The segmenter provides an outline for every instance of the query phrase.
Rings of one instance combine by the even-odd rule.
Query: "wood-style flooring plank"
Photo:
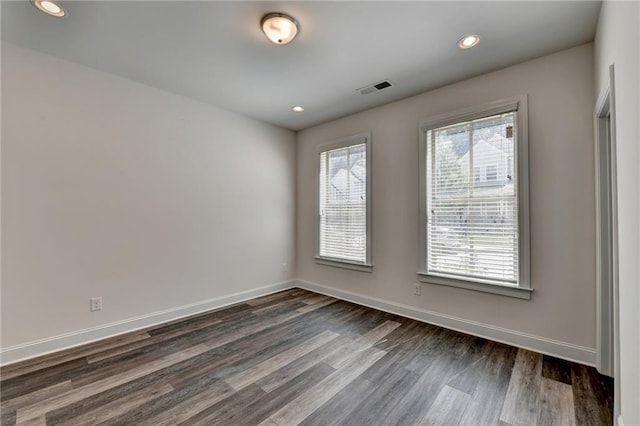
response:
[[[123,398],[117,399],[84,412],[80,413],[74,417],[67,418],[63,421],[57,420],[54,416],[50,417],[47,414],[47,424],[51,425],[60,424],[67,426],[76,426],[97,425],[113,417],[119,416],[131,410],[135,410],[140,406],[145,403],[173,391],[173,389],[169,384],[158,382],[147,387],[128,394]]]
[[[223,379],[227,379],[250,369],[259,364],[267,361],[301,344],[319,333],[319,330],[313,327],[306,328],[301,326],[293,328],[273,328],[262,332],[258,335],[248,337],[243,341],[236,342],[239,347],[244,347],[243,351],[238,351],[244,355],[232,363],[227,363],[219,367],[216,371],[217,377]],[[265,343],[259,345],[254,344],[253,340],[262,339]],[[270,340],[267,336],[271,336]],[[250,344],[245,341],[250,341]]]
[[[86,366],[76,367],[74,376],[74,385],[79,386],[99,380],[114,374],[121,370],[130,368],[139,364],[153,361],[165,355],[185,349],[197,342],[201,343],[208,339],[213,339],[228,332],[250,324],[255,324],[261,320],[257,317],[250,314],[247,318],[230,323],[216,324],[202,329],[194,330],[174,337],[172,332],[160,338],[155,335],[141,346],[126,353],[113,356],[111,350],[104,351],[109,354],[109,358]],[[187,328],[193,322],[187,321]]]
[[[2,410],[0,413],[0,425],[3,426],[12,426],[16,424],[16,412],[15,410],[11,411],[6,411]]]
[[[196,397],[214,389],[217,391],[216,398],[223,399],[233,394],[233,390],[223,382],[215,378],[209,377],[202,377],[192,381],[189,386],[174,390],[142,404],[133,410],[129,410],[122,414],[111,418],[101,423],[101,426],[137,425],[149,419],[162,414],[181,404],[185,401]]]
[[[366,400],[376,390],[376,386],[361,376],[350,383],[328,401],[303,420],[300,424],[302,426],[330,426],[343,424],[347,416],[361,403]]]
[[[22,408],[17,411],[17,415],[18,423],[40,417],[55,409],[107,390],[126,382],[131,381],[171,365],[180,361],[197,355],[206,351],[207,347],[201,344],[197,345],[184,351],[169,355],[157,361],[149,363],[132,370],[126,371],[84,386],[80,388],[71,390],[52,397],[46,400],[35,403]]]
[[[459,425],[470,426],[507,424],[499,419],[518,350],[511,346],[493,342],[493,348],[489,354],[477,364],[473,366],[474,372],[479,374],[471,400],[461,420]]]
[[[198,317],[191,317],[182,323],[174,323],[165,327],[157,327],[150,331],[151,338],[143,341],[138,341],[112,348],[87,358],[89,363],[93,363],[143,350],[155,351],[160,346],[164,346],[170,341],[174,344],[184,341],[208,337],[213,339],[232,330],[258,323],[262,320],[249,312],[251,306],[244,304],[240,305],[234,305],[230,312],[218,311]]]
[[[333,303],[337,302],[337,299],[332,298],[328,298],[312,304],[309,304],[306,306],[301,307],[297,309],[297,312],[303,313],[307,313],[324,307]]]
[[[351,316],[344,322],[340,325],[344,328],[355,334],[364,335],[387,321],[396,322],[400,324],[404,324],[404,320],[396,315],[390,314],[389,313],[365,308],[358,313],[357,315]],[[358,306],[347,302],[346,306],[351,308]],[[340,334],[344,334],[344,331],[334,330]],[[333,304],[325,308],[323,309],[331,308]]]
[[[267,393],[246,405],[245,410],[221,417],[217,420],[223,424],[242,424],[253,425],[258,424],[264,421],[271,415],[317,384],[335,371],[334,369],[323,363],[317,363],[305,370],[301,373],[287,381],[286,385],[276,392],[271,392]]]
[[[141,426],[167,426],[179,424],[197,415],[219,402],[233,395],[233,391],[222,381],[217,381],[212,384],[200,392],[185,400],[138,423]]]
[[[205,324],[213,321],[220,320],[224,321],[228,319],[232,319],[244,316],[254,309],[252,306],[242,302],[216,309],[202,313],[192,315],[157,325],[151,327],[147,329],[147,333],[153,336],[172,332],[176,330],[182,330],[196,323]]]
[[[418,342],[416,343],[421,344],[438,328],[429,324],[421,323],[416,321],[412,321],[407,324],[395,329],[375,344],[375,348],[389,352],[399,345],[405,345],[410,342]]]
[[[90,364],[121,355],[135,350],[140,348],[161,342],[164,342],[174,337],[181,336],[197,330],[199,330],[213,326],[222,322],[219,318],[205,323],[195,323],[187,325],[181,328],[177,328],[171,332],[167,332],[162,334],[156,334],[144,341],[139,342],[135,342],[110,349],[87,357],[87,362]]]
[[[285,366],[295,360],[309,353],[336,338],[338,334],[329,331],[325,331],[302,343],[254,366],[239,373],[232,377],[226,379],[226,382],[236,390],[239,390],[261,379]]]
[[[542,373],[542,355],[525,349],[520,349],[518,352],[500,417],[500,420],[515,426],[536,425],[538,412],[538,405],[540,392]]]
[[[65,380],[65,381],[43,388],[37,390],[20,396],[3,402],[0,406],[0,412],[5,412],[14,411],[18,409],[47,399],[60,393],[65,392],[71,388],[71,380]]]
[[[130,402],[132,395],[137,395],[150,389],[154,389],[159,386],[166,384],[159,372],[155,372],[121,384],[105,391],[81,399],[75,402],[47,412],[46,416],[48,424],[56,425],[68,423],[74,418],[100,409],[105,406],[109,406],[116,401],[127,401],[122,405],[126,405]],[[178,364],[172,366],[166,368],[171,368]],[[168,369],[163,369],[162,372]]]
[[[564,383],[543,377],[541,383],[539,407],[537,419],[537,425],[542,426],[576,426],[572,386]]]
[[[265,392],[255,385],[250,385],[233,394],[227,398],[211,406],[180,424],[195,426],[209,426],[227,424],[221,420],[227,417],[232,417],[243,410],[248,405],[253,401],[264,396]]]
[[[263,331],[255,335],[249,336],[226,345],[209,351],[199,357],[195,358],[193,363],[167,375],[167,380],[176,388],[183,386],[195,378],[212,375],[216,377],[227,378],[232,376],[272,357],[303,341],[316,331],[312,328],[306,329],[302,327],[292,327],[290,328],[275,328]]]
[[[397,368],[403,368],[415,372],[414,370],[406,368],[409,364],[413,364],[417,349],[424,343],[422,339],[418,338],[409,338],[402,341],[398,344],[391,345],[387,350],[388,354],[363,374],[362,377],[377,385],[385,382],[391,374],[393,374]],[[422,367],[425,369],[430,361],[422,358],[423,362]],[[381,349],[381,345],[375,345],[375,349]]]
[[[307,297],[301,298],[302,302],[308,305],[310,305],[322,302],[326,300],[332,299],[334,299],[328,296],[314,293],[310,293]]]
[[[443,355],[438,355],[429,360],[425,360],[425,368],[413,385],[409,387],[401,400],[384,415],[384,422],[388,424],[417,424],[426,414],[447,382],[455,373],[455,368],[453,363]]]
[[[141,348],[81,367],[76,370],[76,374],[72,376],[72,383],[74,387],[80,387],[112,376],[124,370],[135,368],[142,364],[153,362],[168,355],[183,351],[194,346],[196,344],[202,344],[202,334],[195,332],[182,336],[169,339],[165,341],[161,340]]]
[[[76,376],[78,371],[82,371],[87,365],[86,359],[80,358],[47,367],[40,370],[33,371],[20,376],[12,377],[2,381],[0,384],[0,400],[4,402],[41,389],[52,386],[71,379]]]
[[[292,313],[287,313],[265,321],[260,323],[255,324],[244,327],[238,330],[215,339],[208,339],[206,343],[210,350],[219,347],[267,329],[271,327],[276,326],[302,315],[299,311]]]
[[[146,339],[150,337],[146,330],[141,330],[113,337],[96,342],[68,349],[52,354],[43,356],[28,360],[7,365],[0,368],[0,378],[3,381],[32,372],[65,363],[66,362],[85,357],[102,351],[106,349],[121,346],[133,342]]]
[[[322,308],[303,315],[298,320],[305,322],[308,320],[320,323],[321,328],[332,331],[341,335],[359,335],[369,330],[369,328],[362,330],[362,324],[359,320],[361,316],[366,312],[366,308],[353,308],[350,304],[339,301]]]
[[[410,371],[403,368],[398,368],[382,383],[375,387],[374,391],[351,411],[341,424],[357,426],[364,424],[369,424],[382,423],[386,415],[395,407],[408,391],[417,381],[418,377]]]
[[[344,347],[327,357],[324,361],[328,364],[337,369],[341,368],[348,363],[355,357],[357,357],[359,352],[367,349],[373,346],[377,342],[391,332],[400,326],[402,324],[392,321],[385,321],[384,323],[370,331]]]
[[[561,382],[565,384],[572,385],[571,366],[571,362],[547,355],[543,355],[542,372],[542,377]]]
[[[269,295],[256,298],[243,302],[248,305],[253,306],[258,306],[275,301],[279,301],[287,298],[296,297],[291,295],[294,293],[288,290],[286,291],[280,292]]]
[[[441,425],[458,425],[471,398],[469,394],[458,390],[448,386],[444,386],[428,411],[419,424],[432,426]]]
[[[447,385],[470,395],[474,394],[481,377],[483,373],[482,366],[487,357],[495,350],[495,346],[492,342],[479,338],[473,338],[470,343],[469,350],[459,359],[455,360],[457,367],[457,373],[448,381]]]
[[[612,380],[598,374],[593,367],[589,367],[577,364],[572,364],[571,368],[572,380],[573,386],[572,386],[576,416],[576,423],[579,425],[591,426],[602,425],[608,426],[613,424],[612,414],[613,402]]]
[[[358,377],[363,372],[387,353],[373,348],[369,348],[361,352],[359,356],[351,361],[349,364],[338,370],[285,406],[269,417],[277,424],[287,425],[299,423],[314,411],[330,399],[343,388]]]
[[[327,356],[331,353],[347,344],[351,340],[349,337],[341,336],[297,359],[259,380],[257,383],[261,388],[270,393],[284,385],[289,385],[290,381],[317,365]],[[327,365],[332,371],[334,369]]]
[[[460,350],[456,349],[461,344],[457,334],[443,328],[439,328],[423,340],[421,345],[416,348],[412,356],[407,361],[405,368],[415,372],[420,375],[428,365],[442,355],[445,351],[447,355],[447,359],[453,360],[455,357],[459,356]]]
[[[40,416],[20,421],[17,422],[17,425],[22,426],[46,426],[46,418],[43,416]]]
[[[262,305],[257,309],[252,310],[251,313],[255,315],[262,315],[285,312],[291,310],[295,310],[302,307],[308,306],[301,301],[295,298],[293,298],[274,304],[270,304]]]

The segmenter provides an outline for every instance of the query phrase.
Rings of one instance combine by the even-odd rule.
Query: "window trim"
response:
[[[371,132],[364,132],[320,145],[317,148],[316,162],[315,209],[316,235],[315,254],[314,258],[316,263],[322,265],[338,267],[365,272],[372,272],[373,266],[371,259],[371,237],[372,233],[371,226],[371,214],[372,210],[371,193],[371,178],[372,174],[371,151]],[[366,255],[366,259],[364,263],[357,262],[345,259],[341,259],[323,256],[320,255],[320,192],[320,157],[323,152],[344,148],[362,143],[366,143]]]
[[[524,299],[530,299],[533,291],[530,280],[530,225],[528,123],[528,99],[526,94],[520,96],[499,100],[481,105],[470,107],[424,119],[419,122],[420,216],[420,269],[417,273],[419,281],[425,283],[449,286]],[[455,277],[428,272],[427,257],[427,224],[426,217],[427,211],[426,164],[427,140],[426,135],[429,130],[486,117],[510,112],[517,111],[517,166],[519,171],[518,178],[518,220],[519,248],[518,265],[519,269],[518,286],[510,286],[488,280],[478,280],[470,281]]]

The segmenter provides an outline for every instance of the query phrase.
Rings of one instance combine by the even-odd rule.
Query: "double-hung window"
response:
[[[370,154],[370,134],[360,134],[320,147],[318,161],[319,161],[318,176],[317,240],[316,259],[318,263],[365,271],[371,271],[370,194],[371,179]]]
[[[492,103],[487,105],[436,117],[421,122],[421,253],[422,265],[419,275],[422,282],[453,286],[522,298],[530,299],[529,263],[528,151],[527,134],[527,105],[526,96]]]

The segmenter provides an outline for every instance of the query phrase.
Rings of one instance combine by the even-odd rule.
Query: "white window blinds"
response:
[[[320,153],[319,200],[319,257],[365,264],[367,259],[367,147],[366,142],[326,151]]]
[[[517,286],[519,273],[517,154],[516,129],[517,111],[507,113],[433,129],[426,131],[426,150],[427,228],[427,273],[472,281],[489,282]]]

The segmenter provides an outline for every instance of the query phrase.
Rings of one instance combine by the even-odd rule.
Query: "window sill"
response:
[[[365,264],[330,258],[315,256],[314,258],[317,264],[342,268],[371,273],[373,268],[373,264]]]
[[[495,294],[505,296],[523,299],[530,300],[533,289],[529,288],[517,287],[506,285],[467,281],[430,274],[423,272],[418,272],[419,280],[420,282],[424,283],[449,286],[471,290]]]

